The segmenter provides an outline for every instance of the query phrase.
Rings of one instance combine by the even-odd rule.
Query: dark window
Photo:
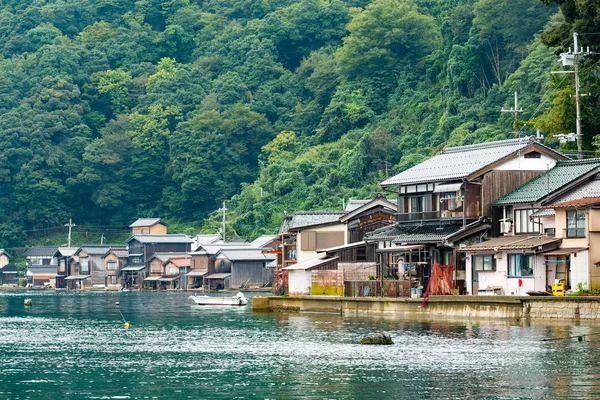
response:
[[[414,197],[410,197],[410,213],[421,213],[424,211],[423,202],[423,197],[421,196],[418,196]]]
[[[529,255],[521,254],[510,254],[509,262],[509,275],[513,277],[533,277],[533,256]]]
[[[577,210],[567,210],[567,238],[585,237],[585,211]]]
[[[538,152],[534,152],[536,151],[532,152],[531,152],[524,155],[524,158],[537,158],[537,159],[541,158],[541,154]]]

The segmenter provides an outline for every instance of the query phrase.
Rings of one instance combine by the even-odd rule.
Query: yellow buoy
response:
[[[24,305],[27,307],[31,307],[32,305],[32,299],[28,298],[24,300]]]
[[[124,328],[128,329],[130,326],[131,325],[127,322],[124,323]]]

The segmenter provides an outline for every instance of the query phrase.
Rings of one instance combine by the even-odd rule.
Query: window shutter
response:
[[[316,236],[317,236],[315,231],[306,231],[301,233],[301,250],[305,251],[316,250]]]

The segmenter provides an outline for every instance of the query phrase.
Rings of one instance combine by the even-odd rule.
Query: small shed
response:
[[[289,294],[310,294],[312,285],[312,270],[337,270],[337,265],[338,257],[326,257],[324,254],[300,263],[297,263],[291,266],[282,269],[289,272],[288,282],[289,286]]]

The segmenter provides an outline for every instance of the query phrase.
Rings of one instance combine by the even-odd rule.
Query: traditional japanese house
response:
[[[56,288],[67,288],[67,282],[66,278],[69,276],[70,266],[74,259],[75,254],[79,248],[75,247],[59,247],[56,251],[54,256],[57,261],[57,267]]]
[[[33,265],[28,267],[26,272],[27,284],[32,287],[45,287],[43,286],[55,287],[57,265]]]
[[[280,227],[279,235],[282,237],[282,251],[283,255],[282,266],[286,267],[298,262],[302,262],[317,256],[317,250],[342,245],[347,243],[347,225],[340,222],[340,218],[344,216],[346,212],[338,211],[303,211],[297,212],[292,215],[286,215]]]
[[[26,258],[28,265],[57,265],[57,261],[55,256],[58,246],[37,246],[26,249],[22,256]]]
[[[453,265],[455,270],[454,283],[462,293],[466,290],[466,265],[464,257],[457,257],[456,249],[461,246],[480,242],[491,227],[500,222],[492,220],[491,202],[542,173],[566,157],[539,143],[532,137],[444,148],[441,153],[383,182],[382,187],[388,190],[395,190],[398,194],[396,224],[387,228],[382,228],[367,235],[365,240],[378,242],[378,263],[380,267],[379,278],[400,275],[401,269],[416,271],[419,286],[427,287],[432,264],[435,260],[442,265]],[[410,260],[415,246],[421,246],[417,260]]]
[[[1,268],[10,263],[10,257],[9,253],[4,250],[5,249],[0,249],[0,268]]]
[[[107,288],[113,288],[117,289],[125,286],[122,277],[122,268],[127,267],[128,253],[127,248],[123,247],[111,247],[102,257],[106,278]]]
[[[363,241],[365,235],[377,229],[395,224],[397,210],[396,199],[389,201],[382,195],[378,194],[374,200],[368,201],[363,200],[359,201],[351,200],[345,210],[346,214],[339,219],[340,222],[347,225],[347,233],[348,231],[347,243],[354,243]]]
[[[94,287],[99,288],[106,288],[108,284],[108,276],[104,260],[105,254],[110,250],[126,250],[126,247],[122,245],[82,245],[74,254],[78,259],[79,269],[78,274],[82,276],[89,275],[90,284]]]
[[[273,278],[273,268],[267,268],[267,264],[270,262],[263,253],[262,249],[250,248],[252,247],[234,249],[225,247],[215,254],[214,261],[214,272],[204,277],[211,290],[217,289],[257,287],[262,287],[271,283]]]
[[[141,266],[156,253],[177,253],[184,254],[190,252],[193,241],[189,236],[178,234],[167,234],[163,235],[134,235],[126,241],[129,255],[128,264],[129,267]]]
[[[600,255],[600,247],[596,246],[597,228],[594,224],[596,213],[596,198],[600,198],[600,159],[594,159],[559,161],[553,168],[493,202],[495,216],[501,216],[500,235],[507,236],[542,235],[546,237],[555,237],[560,240],[558,248],[539,255],[545,257],[546,269],[543,274],[546,278],[545,287],[549,288],[556,279],[565,280],[567,290],[575,290],[578,285],[600,287],[600,274],[594,265]],[[474,280],[473,285],[475,291],[482,284]]]
[[[18,269],[15,264],[10,263],[6,264],[0,268],[0,277],[2,285],[17,285],[18,281]]]
[[[146,262],[149,268],[149,275],[144,280],[144,287],[156,290],[163,289],[173,289],[178,287],[180,278],[179,271],[179,267],[169,261],[171,257],[185,256],[185,253],[165,253],[159,252],[153,254]]]
[[[544,253],[556,251],[562,239],[540,235],[527,235],[515,236],[511,235],[492,239],[484,242],[470,245],[460,249],[466,254],[467,270],[467,291],[474,294],[485,295],[525,295],[529,292],[546,292],[548,282]]]
[[[163,222],[160,218],[140,218],[130,225],[129,227],[132,228],[132,235],[167,235],[167,224]]]

